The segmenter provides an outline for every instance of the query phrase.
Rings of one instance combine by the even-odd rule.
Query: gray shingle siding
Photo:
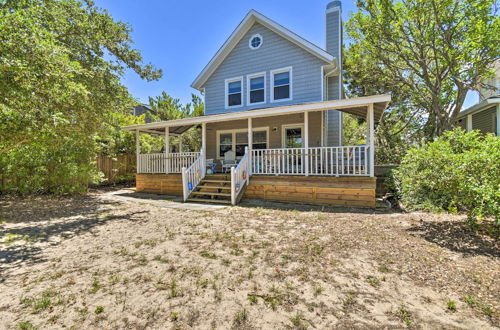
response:
[[[484,133],[496,133],[496,106],[492,107],[472,115],[472,130],[479,130]]]
[[[239,42],[206,82],[205,86],[205,114],[208,115],[261,108],[318,101],[322,101],[321,68],[325,62],[260,24],[256,23]],[[271,86],[270,71],[290,66],[292,69],[293,100],[273,103],[270,102],[270,92]],[[261,72],[266,72],[266,103],[252,106],[247,105],[247,95],[246,76]],[[243,75],[243,106],[229,109],[225,109],[225,80]],[[249,38],[256,33],[263,36],[263,44],[258,50],[251,50],[248,45]]]

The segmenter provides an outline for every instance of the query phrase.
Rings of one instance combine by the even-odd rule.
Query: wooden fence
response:
[[[96,160],[97,166],[104,174],[105,180],[103,184],[120,182],[133,180],[134,176],[136,172],[136,154],[126,154],[114,157],[99,155]]]

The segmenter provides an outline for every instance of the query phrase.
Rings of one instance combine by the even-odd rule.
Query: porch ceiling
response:
[[[366,117],[369,105],[373,104],[375,121],[379,121],[383,113],[391,99],[391,95],[386,94],[382,95],[377,95],[346,99],[326,101],[293,105],[274,107],[212,115],[185,118],[176,120],[158,122],[125,126],[123,130],[130,131],[139,131],[152,134],[164,134],[164,129],[169,126],[170,135],[176,135],[181,134],[195,125],[204,123],[228,121],[263,117],[284,115],[312,111],[321,111],[336,110],[362,117]]]

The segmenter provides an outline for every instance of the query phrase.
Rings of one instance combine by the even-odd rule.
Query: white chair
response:
[[[224,173],[227,173],[228,170],[230,170],[230,168],[237,165],[236,156],[235,152],[231,150],[229,151],[227,151],[224,155],[224,160],[221,160],[222,169]]]

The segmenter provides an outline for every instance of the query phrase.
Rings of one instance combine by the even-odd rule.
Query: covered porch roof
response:
[[[382,95],[377,95],[337,100],[333,100],[293,105],[281,106],[265,108],[220,114],[192,117],[174,120],[125,126],[123,130],[130,131],[137,131],[156,135],[163,135],[166,127],[168,127],[170,135],[176,135],[181,134],[190,128],[195,125],[206,123],[228,121],[290,114],[314,111],[320,111],[337,110],[361,117],[366,118],[369,106],[373,104],[374,116],[375,121],[379,121],[384,111],[387,107],[392,97],[386,93]]]

